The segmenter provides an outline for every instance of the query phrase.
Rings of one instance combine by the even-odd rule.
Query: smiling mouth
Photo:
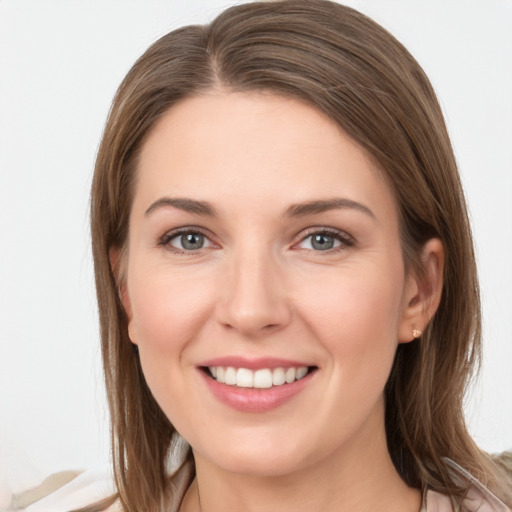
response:
[[[315,366],[310,366],[290,367],[286,368],[280,367],[271,369],[269,368],[264,368],[256,370],[251,369],[220,366],[208,366],[201,369],[211,378],[219,383],[241,388],[268,389],[287,385],[302,379],[317,369]]]

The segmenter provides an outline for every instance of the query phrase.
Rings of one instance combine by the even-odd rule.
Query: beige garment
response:
[[[66,512],[95,502],[114,494],[115,488],[113,481],[108,471],[89,471],[77,475],[70,472],[60,473],[47,479],[37,488],[14,497],[11,507],[5,512]],[[455,500],[447,496],[431,490],[424,492],[421,512],[512,512],[512,510],[505,505],[488,490],[461,468],[451,461],[447,461],[456,476],[471,485],[468,493],[460,507],[455,506]],[[121,505],[117,502],[104,512],[122,512]],[[182,470],[184,474],[191,469],[185,466]],[[181,482],[188,481],[188,478],[180,478]],[[174,510],[169,512],[177,512],[177,505]]]
[[[0,511],[1,512],[68,512],[74,509],[91,504],[115,493],[115,486],[108,470],[93,470],[85,472],[77,472],[71,471],[54,474],[47,478],[37,487],[13,496],[9,507]],[[122,512],[120,505],[116,503],[111,507],[104,512]]]
[[[488,491],[484,494],[472,487],[463,501],[460,507],[457,506],[454,500],[447,496],[431,490],[426,493],[424,500],[423,506],[420,512],[512,512],[509,508]]]
[[[41,499],[67,484],[82,473],[78,471],[65,471],[53,474],[48,477],[36,487],[25,491],[13,496],[11,496],[12,500],[10,504],[10,508],[17,509],[22,509]]]

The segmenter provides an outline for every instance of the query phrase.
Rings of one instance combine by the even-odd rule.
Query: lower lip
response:
[[[200,372],[210,390],[217,399],[230,407],[242,412],[260,413],[269,411],[277,408],[290,400],[299,393],[310,383],[312,376],[315,372],[311,372],[301,379],[291,383],[264,389],[236,387],[220,383],[209,376],[200,368]]]

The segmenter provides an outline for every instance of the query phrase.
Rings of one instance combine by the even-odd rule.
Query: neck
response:
[[[383,427],[379,433],[368,438],[364,436],[352,445],[343,447],[317,463],[305,465],[292,473],[279,476],[246,475],[228,472],[195,453],[196,477],[184,500],[181,512],[276,512],[310,512],[315,509],[330,512],[348,511],[355,512],[381,511],[406,512],[417,512],[420,508],[421,495],[419,491],[408,487],[399,476],[390,458],[387,448],[385,435]]]

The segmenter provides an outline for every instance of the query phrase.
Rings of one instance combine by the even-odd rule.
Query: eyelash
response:
[[[179,255],[191,255],[195,254],[202,249],[194,250],[182,250],[178,248],[174,247],[170,244],[171,241],[183,235],[189,234],[192,235],[200,235],[202,236],[211,243],[212,243],[208,235],[203,231],[199,228],[189,226],[189,227],[180,228],[173,231],[167,233],[158,240],[158,245],[166,248],[172,252]]]
[[[317,228],[309,228],[299,241],[293,244],[293,248],[315,235],[325,236],[330,237],[339,242],[339,246],[324,250],[306,249],[306,250],[317,253],[333,254],[344,250],[355,245],[355,241],[353,237],[342,231],[334,229],[315,227]],[[178,237],[186,234],[203,236],[211,244],[213,244],[207,234],[201,229],[193,227],[185,227],[167,233],[159,239],[158,246],[166,247],[172,252],[178,255],[193,255],[205,248],[203,247],[196,250],[181,250],[171,245],[170,242]]]
[[[355,241],[353,237],[342,231],[334,229],[314,227],[306,230],[305,234],[298,243],[293,245],[295,246],[316,235],[321,235],[333,238],[335,240],[340,242],[340,246],[329,249],[323,250],[306,249],[315,253],[334,254],[347,249],[355,245]]]

